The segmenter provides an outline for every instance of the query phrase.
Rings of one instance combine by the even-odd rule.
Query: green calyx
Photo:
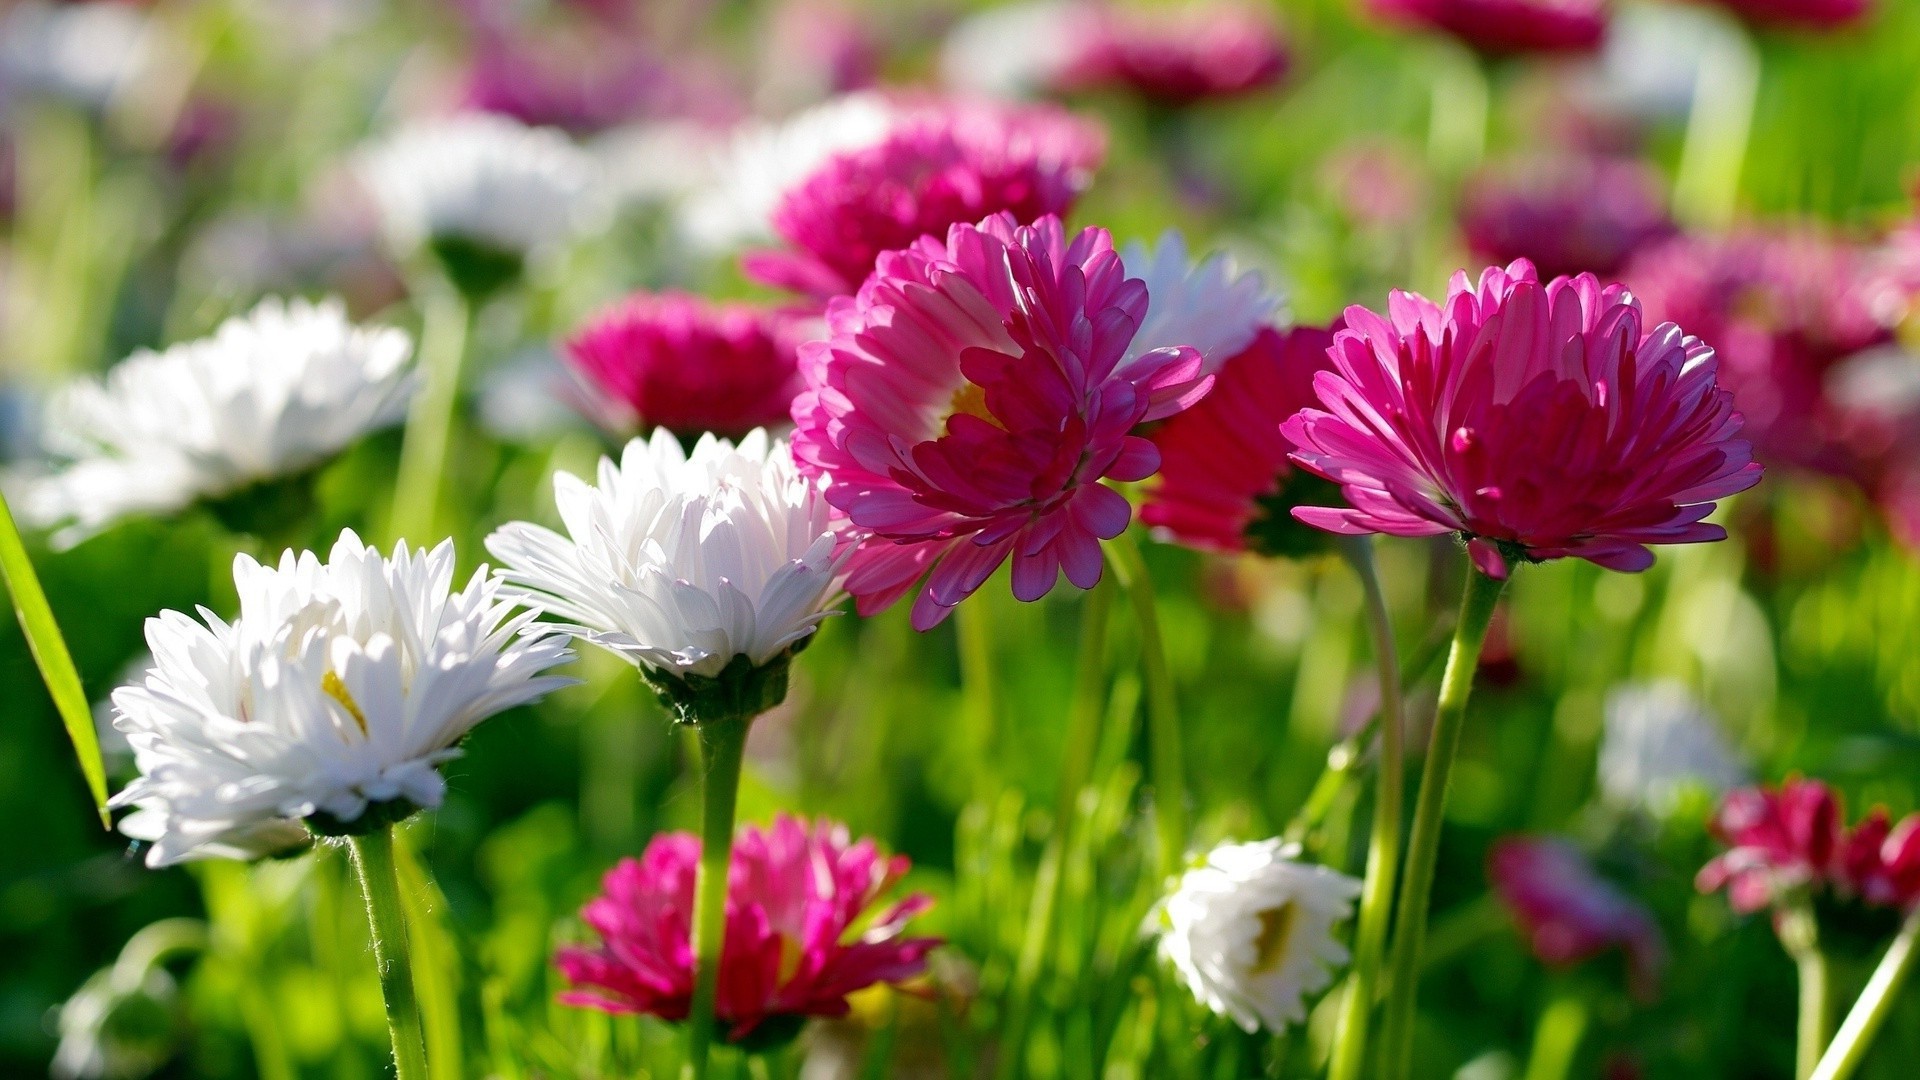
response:
[[[301,532],[312,518],[317,503],[315,490],[318,468],[312,468],[293,475],[258,481],[205,502],[206,509],[230,534],[254,537],[272,546],[296,547],[302,540]]]
[[[676,673],[647,666],[641,668],[642,678],[674,715],[675,722],[692,725],[755,717],[782,703],[788,693],[790,660],[810,638],[758,666],[746,654],[736,654],[720,672],[712,676]]]
[[[1345,501],[1337,484],[1301,468],[1291,468],[1274,491],[1257,499],[1255,515],[1243,531],[1248,550],[1270,557],[1300,558],[1331,551],[1337,537],[1297,520],[1291,514],[1292,508],[1306,506],[1342,506]]]
[[[369,803],[360,815],[350,820],[345,820],[325,811],[317,811],[302,820],[311,833],[319,837],[334,838],[370,835],[390,828],[409,818],[422,808],[404,797]]]
[[[727,1043],[746,1053],[768,1053],[783,1049],[796,1039],[805,1025],[807,1017],[801,1014],[780,1014],[765,1018],[748,1033],[738,1038],[728,1038]]]
[[[463,236],[449,234],[434,237],[427,246],[441,266],[448,279],[470,304],[478,304],[518,280],[524,268],[524,256],[518,252],[505,249]]]

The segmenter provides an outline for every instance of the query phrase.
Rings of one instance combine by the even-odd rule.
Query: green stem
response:
[[[1781,942],[1796,964],[1799,988],[1795,1075],[1798,1080],[1808,1080],[1818,1063],[1831,1036],[1832,993],[1830,964],[1820,942],[1817,919],[1810,903],[1804,901],[1784,907],[1779,914],[1778,931]]]
[[[1188,837],[1184,760],[1177,701],[1161,635],[1154,590],[1143,558],[1131,535],[1124,534],[1104,545],[1110,564],[1133,609],[1140,639],[1142,672],[1146,692],[1150,743],[1149,769],[1155,791],[1155,812],[1162,874],[1169,877],[1179,872]]]
[[[427,547],[437,537],[438,505],[456,410],[461,372],[477,308],[470,307],[457,290],[444,282],[437,281],[420,289],[424,311],[418,364],[424,382],[412,403],[404,433],[388,530],[392,537]]]
[[[349,850],[366,902],[374,954],[387,1015],[398,1080],[425,1080],[428,1076],[419,1007],[414,991],[408,936],[399,890],[391,825],[348,840]]]
[[[998,745],[996,736],[1000,712],[1000,693],[994,656],[992,612],[982,604],[989,597],[977,595],[971,604],[961,605],[954,613],[958,643],[962,694],[971,728],[970,736],[976,749],[984,751]]]
[[[1736,217],[1741,174],[1749,146],[1761,75],[1761,60],[1753,41],[1743,28],[1729,20],[1708,37],[1696,78],[1688,122],[1676,175],[1672,200],[1676,217],[1684,224],[1698,229],[1725,229]]]
[[[1389,983],[1382,1039],[1382,1074],[1390,1080],[1403,1080],[1410,1076],[1415,1005],[1417,1000],[1421,953],[1451,773],[1480,652],[1504,582],[1470,568],[1460,614],[1441,687],[1413,819],[1402,894],[1396,916],[1389,969]]]
[[[731,716],[702,721],[694,725],[701,747],[704,771],[702,806],[701,853],[696,875],[692,945],[697,970],[688,1020],[688,1059],[683,1076],[703,1080],[707,1074],[710,1048],[716,1026],[714,1013],[725,929],[725,908],[738,789],[751,716]]]
[[[1588,1004],[1575,992],[1562,992],[1553,998],[1542,1012],[1536,1027],[1525,1080],[1566,1080],[1572,1073],[1578,1051],[1589,1023],[1590,1016]]]
[[[76,668],[5,499],[0,496],[0,577],[10,592],[16,614],[31,653],[73,745],[103,827],[110,827],[104,770],[93,717]]]
[[[1397,874],[1404,799],[1403,785],[1404,723],[1397,653],[1384,595],[1375,564],[1370,536],[1344,539],[1340,547],[1362,582],[1373,640],[1381,699],[1378,767],[1372,832],[1354,939],[1354,965],[1330,1061],[1329,1080],[1358,1080],[1364,1070],[1375,984],[1384,952]]]
[[[1863,1062],[1915,965],[1916,943],[1920,941],[1920,908],[1908,914],[1899,932],[1813,1072],[1810,1080],[1849,1080]]]

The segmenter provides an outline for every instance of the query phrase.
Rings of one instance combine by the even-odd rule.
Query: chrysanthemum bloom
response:
[[[1920,905],[1920,813],[1910,814],[1895,824],[1884,808],[1876,808],[1846,835],[1839,849],[1838,872],[1843,889],[1867,905],[1909,911]]]
[[[1873,7],[1871,0],[1713,0],[1752,25],[1790,29],[1833,30],[1862,20]]]
[[[1481,572],[1502,579],[1515,558],[1532,561],[1571,556],[1624,572],[1644,570],[1654,561],[1648,544],[1723,540],[1726,530],[1703,522],[1717,500],[1750,487],[1761,478],[1747,443],[1734,437],[1741,423],[1730,392],[1716,385],[1714,351],[1669,322],[1644,333],[1640,303],[1621,285],[1602,286],[1589,274],[1542,283],[1525,260],[1483,272],[1477,287],[1462,272],[1453,277],[1444,308],[1416,294],[1392,293],[1389,318],[1352,306],[1333,347],[1335,371],[1317,377],[1316,388],[1327,411],[1306,409],[1284,426],[1302,465],[1340,484],[1349,508],[1295,509],[1296,518],[1332,532],[1417,536],[1460,533]]]
[[[520,34],[497,30],[481,32],[465,76],[464,97],[467,108],[511,117],[528,125],[555,127],[578,133],[593,133],[670,104],[678,92],[667,66],[632,37],[606,34],[603,28],[594,34],[537,41]]]
[[[736,303],[716,303],[678,292],[658,294],[638,293],[596,315],[567,342],[566,351],[574,366],[621,405],[645,428],[662,427],[688,438],[708,431],[737,439],[753,429],[785,423],[801,384],[796,365],[797,317]]]
[[[605,211],[604,194],[594,159],[555,128],[528,128],[507,117],[476,113],[414,123],[360,152],[357,171],[377,202],[390,244],[401,254],[431,246],[463,292],[481,296],[517,276],[525,259],[558,247],[577,232],[595,223]]]
[[[904,936],[907,921],[931,906],[931,899],[916,893],[874,915],[870,911],[910,867],[906,857],[880,855],[871,839],[851,843],[845,827],[823,821],[811,824],[780,814],[770,828],[743,827],[732,850],[716,1010],[723,1031],[735,1043],[778,1043],[792,1036],[807,1017],[839,1017],[849,1013],[848,995],[876,984],[905,982],[919,976],[938,939]],[[696,976],[689,940],[700,839],[687,833],[656,835],[639,860],[624,859],[603,878],[603,892],[582,908],[581,917],[601,938],[600,945],[564,947],[555,954],[556,966],[575,988],[561,994],[561,1002],[615,1014],[645,1014],[672,1021],[686,1020]]]
[[[1585,856],[1564,840],[1539,837],[1509,837],[1495,843],[1488,856],[1488,875],[1499,898],[1537,958],[1550,967],[1568,967],[1588,960],[1614,947],[1622,949],[1627,959],[1629,986],[1642,1000],[1654,996],[1667,953],[1663,933],[1646,907],[1597,874]]]
[[[1490,55],[1537,53],[1575,54],[1592,52],[1600,46],[1607,24],[1604,0],[1365,0],[1367,8],[1384,19],[1409,26],[1429,28],[1449,33],[1474,49]]]
[[[566,620],[560,630],[611,650],[634,664],[675,704],[736,668],[767,669],[775,682],[767,708],[785,696],[785,659],[809,638],[838,598],[837,580],[846,553],[820,486],[798,472],[785,444],[756,429],[737,446],[706,434],[689,455],[665,428],[628,443],[618,463],[602,458],[594,485],[561,471],[554,478],[556,504],[567,535],[525,522],[508,523],[486,539],[512,594],[528,605]]]
[[[1831,881],[1843,838],[1843,824],[1839,800],[1824,783],[1794,778],[1775,788],[1743,788],[1729,793],[1722,801],[1712,826],[1715,834],[1729,849],[1706,864],[1697,875],[1696,885],[1704,893],[1725,889],[1735,911],[1748,912],[1766,908],[1791,891],[1822,887]]]
[[[1306,1019],[1306,998],[1330,985],[1333,969],[1348,962],[1348,951],[1333,936],[1334,925],[1348,918],[1362,884],[1355,878],[1299,860],[1298,848],[1276,840],[1221,844],[1208,853],[1203,863],[1183,873],[1175,889],[1148,918],[1146,931],[1157,936],[1159,952],[1200,1003],[1251,1033],[1264,1028],[1276,1034]]]
[[[286,552],[276,569],[237,555],[234,573],[241,611],[231,624],[202,609],[199,621],[170,610],[147,622],[147,640],[155,661],[143,681],[114,691],[115,726],[128,736],[141,775],[111,802],[137,809],[119,823],[125,835],[154,842],[146,861],[156,867],[201,857],[250,857],[300,836],[298,821],[326,834],[354,830],[362,820],[381,825],[440,803],[446,786],[438,766],[459,754],[458,743],[478,722],[570,681],[541,674],[571,657],[560,637],[527,632],[534,616],[519,615],[483,566],[458,593],[453,591],[454,551],[449,541],[428,552],[399,545],[386,559],[347,530],[323,563],[314,554]]]
[[[1031,602],[1051,590],[1062,570],[1076,587],[1091,588],[1103,572],[1100,542],[1124,532],[1132,513],[1125,498],[1100,482],[1144,480],[1159,468],[1159,452],[1134,428],[1176,414],[1203,395],[1211,382],[1192,340],[1225,340],[1216,326],[1200,331],[1180,320],[1155,320],[1150,294],[1179,292],[1130,277],[1105,230],[1088,229],[1071,238],[1051,215],[1028,227],[1002,215],[884,255],[859,293],[829,305],[829,338],[801,346],[801,367],[809,388],[795,402],[795,455],[804,470],[827,478],[826,498],[873,537],[862,546],[847,584],[865,614],[881,610],[919,587],[911,621],[921,630],[935,625],[1009,559],[1015,596]],[[1258,326],[1249,320],[1236,352]],[[1158,335],[1135,332],[1152,324]]]
[[[1845,474],[1852,461],[1840,437],[1842,425],[1826,392],[1826,378],[1839,361],[1891,339],[1891,331],[1877,306],[1884,294],[1872,286],[1877,271],[1866,249],[1809,228],[1769,232],[1747,231],[1724,237],[1678,236],[1641,250],[1622,273],[1653,318],[1678,323],[1711,344],[1720,361],[1720,379],[1735,395],[1760,461]]]
[[[1598,757],[1597,773],[1600,792],[1610,804],[1664,818],[1677,810],[1689,791],[1716,796],[1746,781],[1746,771],[1706,706],[1677,681],[1662,681],[1621,687],[1609,693],[1604,708],[1605,724]]]
[[[1550,277],[1588,272],[1604,276],[1617,272],[1635,250],[1674,231],[1658,178],[1636,160],[1575,157],[1534,159],[1508,171],[1483,173],[1467,185],[1459,218],[1468,245],[1476,257],[1501,265],[1523,257],[1531,261],[1540,274]]]
[[[244,316],[226,320],[211,337],[174,346],[161,353],[141,351],[112,368],[102,380],[83,380],[62,391],[49,410],[47,443],[68,462],[50,475],[25,486],[21,500],[22,517],[41,526],[63,525],[55,540],[72,543],[129,514],[172,512],[201,499],[231,502],[248,490],[317,466],[368,432],[399,420],[414,385],[408,365],[412,344],[402,330],[353,326],[338,300],[315,304],[269,298]],[[244,507],[235,506],[228,523],[244,528]]]
[[[949,227],[1006,211],[1022,222],[1068,211],[1105,153],[1100,129],[1051,106],[1016,106],[979,102],[931,102],[897,106],[885,137],[874,144],[835,153],[782,195],[771,217],[772,228],[788,249],[750,253],[742,263],[748,275],[765,283],[822,298],[851,292],[868,276],[880,252],[904,248],[925,235],[942,236]]]
[[[1176,7],[1098,6],[1094,33],[1077,43],[1077,55],[1055,81],[1057,90],[1124,89],[1155,103],[1175,107],[1247,94],[1276,84],[1285,73],[1289,59],[1284,42],[1268,8],[1235,0],[1201,0]]]
[[[1280,433],[1281,422],[1318,401],[1312,388],[1316,374],[1333,366],[1327,352],[1342,322],[1329,328],[1299,327],[1283,332],[1263,327],[1247,349],[1227,360],[1218,372],[1213,390],[1198,404],[1161,425],[1150,436],[1162,455],[1162,467],[1139,513],[1142,521],[1174,541],[1204,549],[1227,552],[1249,550],[1268,555],[1296,555],[1323,548],[1326,534],[1299,524],[1290,514],[1292,506],[1326,504],[1338,491],[1324,480],[1291,464],[1292,444]]]

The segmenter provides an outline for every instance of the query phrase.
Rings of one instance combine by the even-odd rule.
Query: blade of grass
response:
[[[0,496],[0,570],[33,657],[69,735],[104,828],[110,828],[104,767],[92,713],[75,667],[5,499]]]

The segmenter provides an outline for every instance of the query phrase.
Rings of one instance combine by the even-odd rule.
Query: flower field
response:
[[[1147,1078],[1896,1080],[1920,1053],[1920,6],[1887,0],[0,0],[0,573],[15,618],[0,620],[0,821],[0,1075],[85,1080]]]

